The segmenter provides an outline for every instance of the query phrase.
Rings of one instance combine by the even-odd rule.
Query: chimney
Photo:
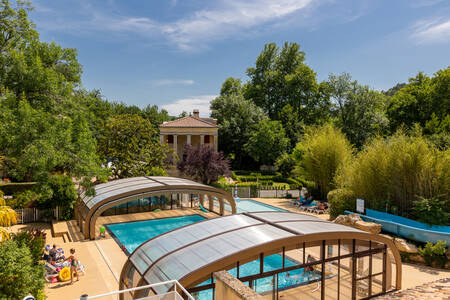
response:
[[[198,109],[194,109],[193,111],[193,115],[195,118],[199,118],[199,110]]]

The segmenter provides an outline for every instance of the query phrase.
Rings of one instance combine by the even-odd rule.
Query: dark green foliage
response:
[[[65,175],[61,175],[55,174],[56,175],[51,175],[44,181],[39,185],[38,191],[40,195],[38,199],[39,207],[47,209],[54,208],[57,206],[60,206],[62,219],[67,220],[71,219],[73,216],[73,207],[77,198],[77,192],[75,186],[70,177]]]
[[[31,253],[32,261],[34,265],[38,265],[39,261],[42,257],[44,252],[44,247],[45,241],[43,236],[43,232],[34,230],[36,231],[22,231],[18,233],[13,235],[13,239],[19,247],[27,247]]]
[[[450,209],[448,201],[436,197],[428,199],[423,197],[418,197],[418,200],[413,202],[413,212],[417,220],[424,223],[432,225],[450,225]]]
[[[432,266],[435,264],[440,267],[444,268],[447,261],[446,250],[446,242],[438,240],[436,244],[433,245],[431,242],[426,243],[425,248],[419,247],[419,250],[418,248],[419,253],[424,259],[427,265]]]
[[[245,150],[243,146],[248,140],[260,121],[267,119],[262,109],[256,106],[251,100],[247,100],[239,93],[224,92],[224,94],[211,101],[211,116],[216,119],[219,127],[219,147],[224,153],[228,157],[232,158],[232,165],[236,167],[251,167],[252,159]],[[225,81],[223,89],[227,90],[226,83]]]
[[[277,121],[268,121],[264,120],[264,121],[259,122],[254,132],[250,136],[247,142],[244,146],[244,148],[249,155],[256,161],[263,165],[273,165],[278,157],[287,151],[289,140],[286,136],[283,128],[281,122]]]
[[[44,281],[44,270],[43,265],[37,264],[35,262],[32,254],[28,245],[23,245],[19,246],[17,242],[13,240],[10,240],[0,243],[0,299],[21,299],[28,294],[32,294],[39,300],[44,299],[43,295]]]
[[[330,217],[333,219],[340,215],[343,215],[345,210],[353,211],[356,207],[356,196],[351,190],[347,189],[336,189],[329,192],[327,196],[328,203],[330,204]]]
[[[17,193],[20,193],[33,189],[36,184],[36,182],[24,182],[22,183],[10,183],[0,184],[0,190],[6,195],[13,195]]]
[[[160,143],[159,137],[156,137],[156,131],[148,120],[134,114],[125,114],[121,115],[116,115],[110,118],[107,123],[104,132],[104,137],[99,142],[99,149],[103,157],[107,157],[112,164],[112,170],[114,175],[120,178],[139,176],[157,176],[164,175],[165,160],[168,152],[168,147]]]
[[[277,159],[275,165],[278,169],[279,172],[281,172],[282,176],[286,178],[290,177],[295,167],[296,163],[292,155],[285,153]]]
[[[8,200],[8,205],[14,208],[23,208],[31,203],[35,201],[39,198],[39,194],[31,190],[26,190],[26,191],[19,193],[14,194],[13,198],[10,200]]]

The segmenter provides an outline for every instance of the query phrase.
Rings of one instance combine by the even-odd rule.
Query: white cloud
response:
[[[131,34],[138,34],[145,37],[157,36],[175,45],[180,49],[193,50],[205,47],[212,41],[246,33],[246,30],[251,30],[260,25],[275,25],[280,22],[285,22],[287,17],[297,12],[302,11],[316,3],[324,1],[325,0],[223,0],[213,4],[214,8],[197,10],[191,14],[169,22],[163,22],[143,16],[127,16],[114,13],[107,13],[105,9],[100,10],[93,8],[92,4],[83,2],[78,13],[78,18],[61,18],[61,13],[57,19],[47,15],[37,25],[49,30],[69,31],[73,33],[90,31],[106,31]],[[176,0],[171,3],[176,5]]]
[[[169,115],[176,116],[180,115],[184,111],[190,113],[195,109],[199,109],[200,116],[205,117],[210,117],[210,101],[217,97],[217,95],[201,95],[201,96],[179,99],[169,104],[162,105],[161,108],[168,111]]]
[[[432,6],[439,3],[443,1],[444,0],[416,0],[418,1],[413,1],[411,2],[411,6],[414,8],[420,8],[430,6]]]
[[[413,31],[411,37],[421,44],[438,43],[444,43],[450,41],[450,19],[443,20],[442,18],[438,19],[428,20],[423,20],[415,24],[412,29]]]
[[[189,85],[193,85],[195,82],[194,80],[186,79],[163,79],[159,80],[155,80],[151,82],[155,86],[166,86],[181,85],[185,85],[185,86]]]

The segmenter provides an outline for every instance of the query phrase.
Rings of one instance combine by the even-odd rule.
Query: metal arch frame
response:
[[[188,288],[202,282],[213,273],[227,268],[231,266],[235,266],[238,261],[241,264],[254,260],[262,253],[266,256],[280,252],[280,250],[287,251],[298,248],[301,244],[309,246],[307,247],[320,246],[324,241],[331,240],[356,240],[369,242],[374,241],[384,244],[386,248],[386,257],[388,260],[387,251],[388,248],[392,252],[396,266],[395,289],[401,290],[402,270],[401,257],[393,241],[380,235],[359,231],[335,231],[333,232],[322,232],[307,234],[302,234],[298,233],[290,237],[273,240],[269,242],[256,245],[239,252],[224,257],[220,259],[205,265],[186,275],[178,280],[182,285]],[[126,274],[132,266],[141,277],[136,285],[139,286],[147,284],[145,276],[150,270],[151,266],[148,267],[142,275],[132,262],[128,259],[122,269],[119,282],[120,289],[124,288],[124,282]],[[386,263],[386,276],[392,277],[391,264]],[[190,245],[179,248],[159,258],[158,261],[179,250],[184,249]],[[282,228],[283,221],[270,224]],[[382,251],[379,249],[373,249],[367,252]],[[254,226],[261,225],[256,223]],[[193,225],[189,225],[182,228],[188,227]],[[207,220],[201,222],[207,222]]]
[[[132,201],[138,199],[149,196],[179,193],[196,194],[200,194],[200,201],[203,202],[206,195],[209,199],[209,208],[212,213],[213,211],[213,197],[215,197],[219,200],[220,208],[219,215],[224,215],[225,211],[224,201],[227,201],[231,208],[233,214],[236,214],[236,204],[233,197],[224,191],[204,185],[164,185],[162,186],[156,186],[127,192],[104,199],[89,209],[87,215],[84,215],[82,210],[86,210],[87,206],[79,199],[78,203],[75,210],[76,211],[75,216],[83,232],[86,239],[95,239],[95,226],[97,218],[106,210],[114,206]]]

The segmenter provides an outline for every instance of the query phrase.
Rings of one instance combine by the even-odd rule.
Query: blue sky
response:
[[[77,48],[80,62],[83,66],[83,86],[89,89],[100,89],[107,99],[119,101],[144,107],[148,104],[156,104],[175,116],[183,110],[190,111],[194,108],[200,108],[201,115],[208,115],[209,101],[218,94],[221,84],[227,77],[232,76],[246,80],[245,69],[252,66],[265,43],[275,42],[281,45],[286,41],[299,43],[302,50],[306,52],[306,63],[316,71],[318,80],[325,80],[330,73],[349,72],[355,79],[376,89],[387,89],[399,82],[405,82],[419,71],[431,74],[450,65],[450,0],[238,0],[205,1],[201,0],[110,0],[98,1],[76,0],[34,0],[32,16],[43,41],[54,41],[65,47]]]

